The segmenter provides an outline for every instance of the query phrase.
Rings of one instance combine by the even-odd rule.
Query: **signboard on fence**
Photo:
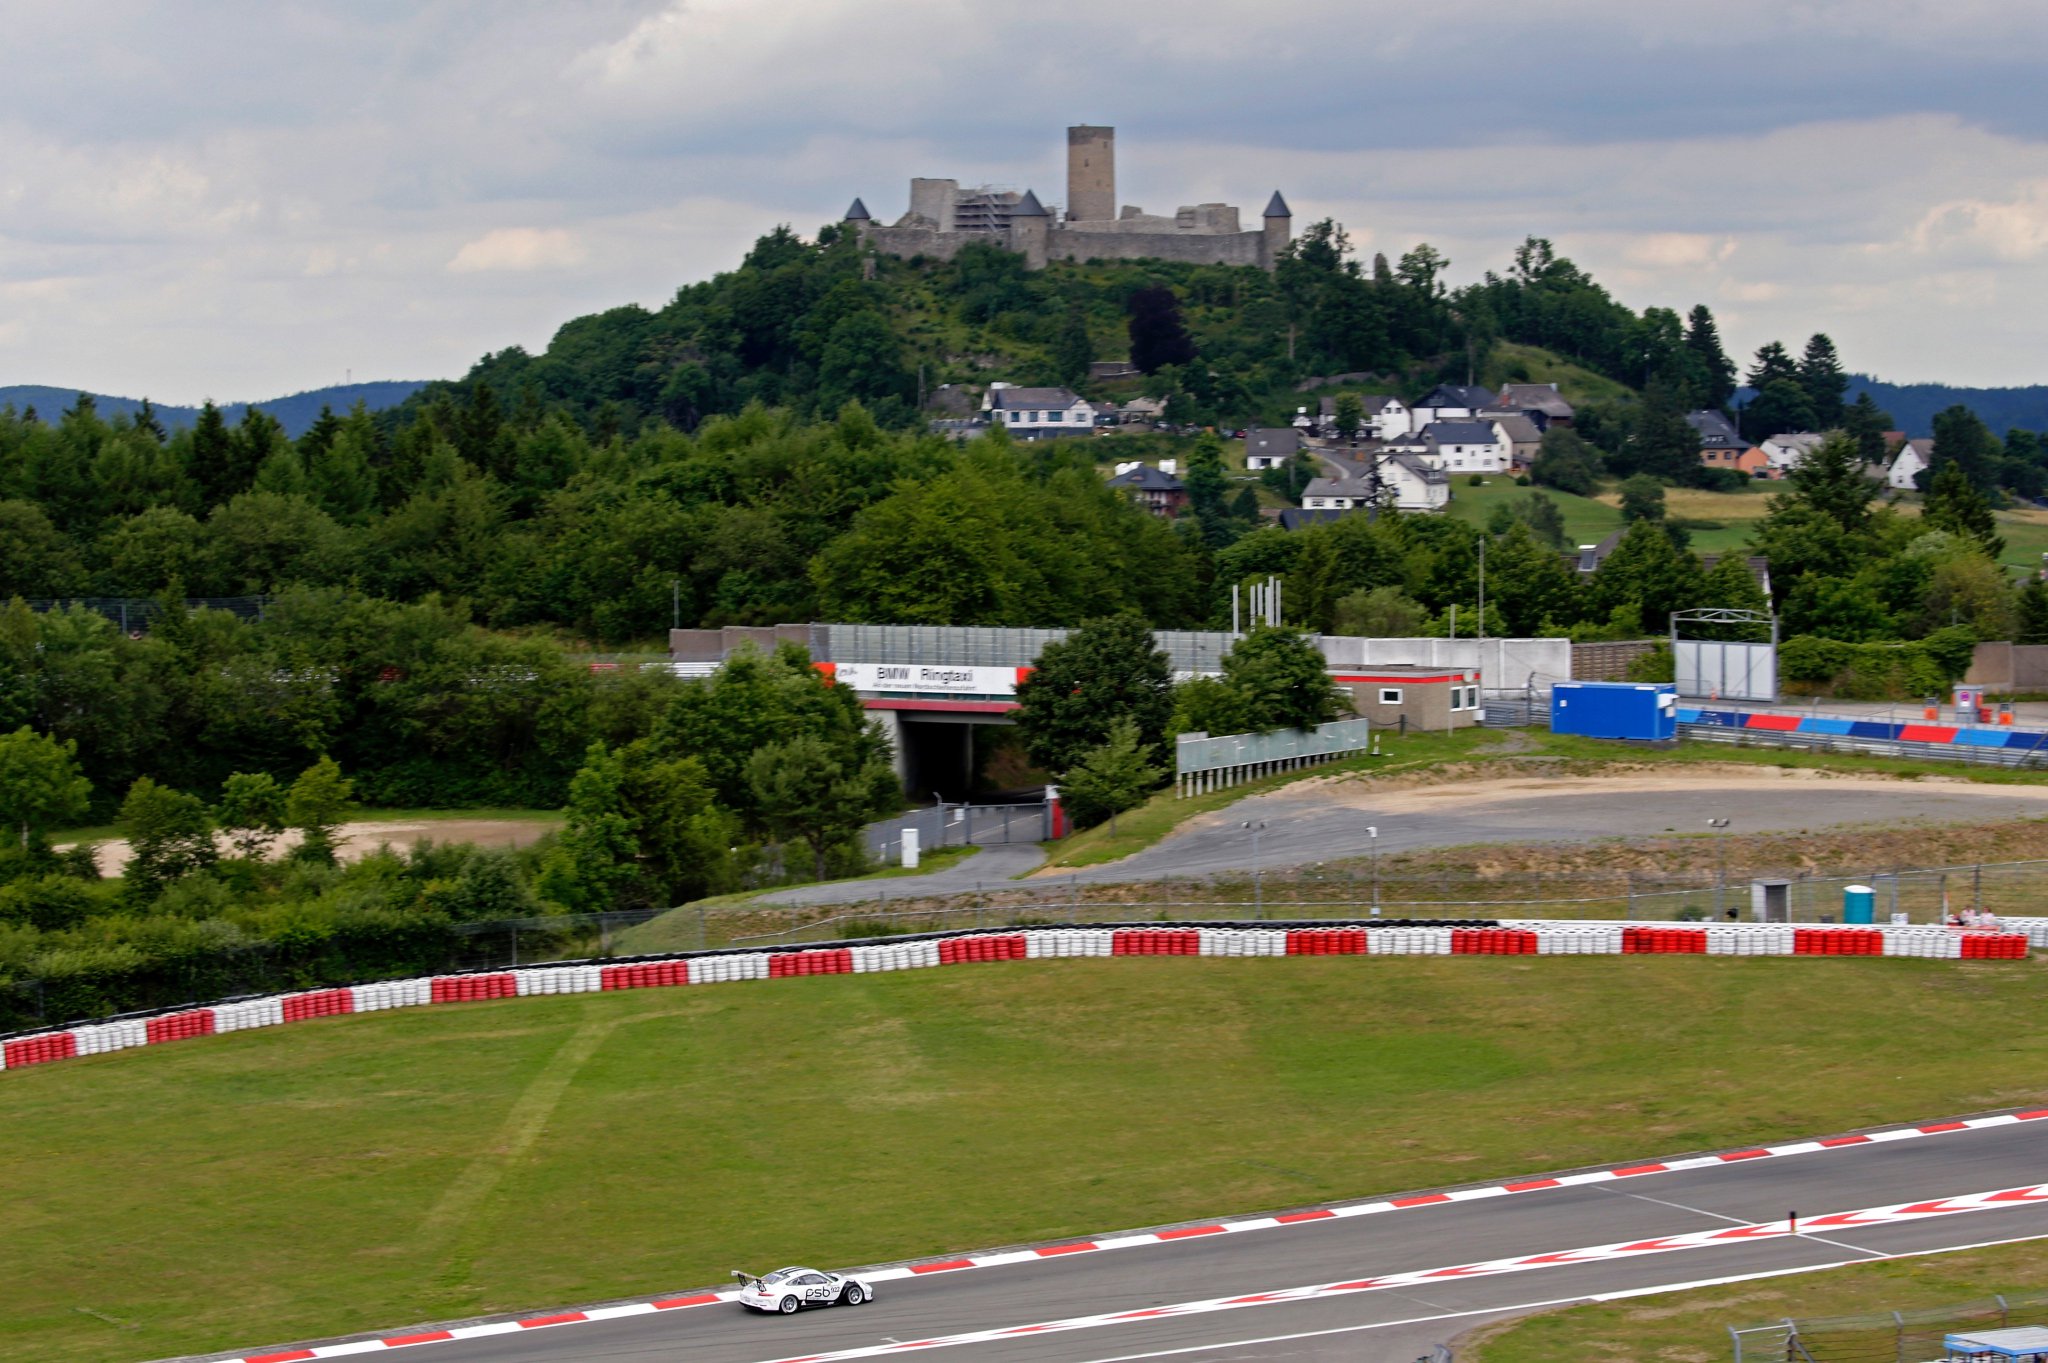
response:
[[[1014,695],[1020,674],[1030,670],[1014,667],[924,665],[889,663],[840,663],[830,666],[830,673],[838,683],[866,693],[931,693],[961,695],[1000,696]]]
[[[1679,696],[1714,700],[1774,702],[1777,698],[1776,649],[1772,644],[1677,639],[1673,641],[1674,678]]]

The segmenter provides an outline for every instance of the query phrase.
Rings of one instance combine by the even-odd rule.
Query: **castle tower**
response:
[[[1260,264],[1269,270],[1273,269],[1291,241],[1291,209],[1276,188],[1264,211],[1262,236],[1260,244]]]
[[[1051,216],[1028,187],[1022,198],[1008,212],[1008,232],[1011,249],[1024,256],[1027,269],[1042,269],[1048,263]]]
[[[1114,161],[1114,127],[1078,125],[1068,128],[1069,147],[1066,215],[1069,220],[1094,221],[1113,220],[1116,216]]]

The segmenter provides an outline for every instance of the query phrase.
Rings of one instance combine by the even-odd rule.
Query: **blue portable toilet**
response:
[[[1848,924],[1870,924],[1874,922],[1875,892],[1872,887],[1863,885],[1848,885],[1844,891],[1843,923]]]
[[[1676,738],[1677,696],[1674,683],[1621,683],[1572,681],[1554,683],[1551,695],[1551,725],[1553,732],[1601,738],[1667,742]]]

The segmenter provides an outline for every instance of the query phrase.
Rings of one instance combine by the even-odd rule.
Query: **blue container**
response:
[[[1615,683],[1572,681],[1555,683],[1552,690],[1551,725],[1554,732],[1601,738],[1661,741],[1675,740],[1678,715],[1675,685],[1667,683]]]
[[[1860,885],[1845,886],[1844,896],[1843,923],[1848,924],[1870,924],[1874,923],[1875,892],[1872,887]]]

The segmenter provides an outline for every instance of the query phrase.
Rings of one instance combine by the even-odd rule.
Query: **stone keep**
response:
[[[1114,161],[1114,128],[1080,125],[1068,128],[1068,190],[1066,212],[1068,221],[1108,221],[1116,216]]]

